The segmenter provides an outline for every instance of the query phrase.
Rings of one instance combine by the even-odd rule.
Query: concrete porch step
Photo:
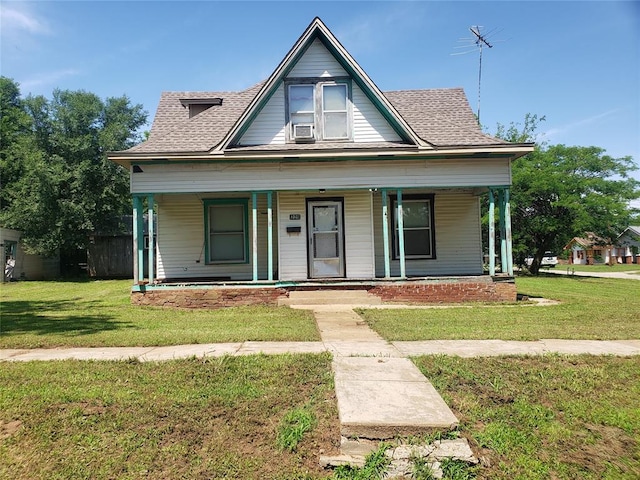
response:
[[[334,357],[333,366],[335,377],[335,386],[341,425],[342,436],[373,439],[386,439],[398,436],[415,435],[441,430],[448,430],[458,425],[458,420],[435,389],[414,364],[406,358],[354,357]]]
[[[278,304],[290,306],[295,305],[380,305],[382,302],[379,296],[370,294],[365,290],[331,290],[323,289],[321,290],[295,290],[290,292],[288,298],[282,298],[278,300]]]

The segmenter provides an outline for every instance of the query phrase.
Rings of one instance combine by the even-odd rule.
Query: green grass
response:
[[[556,276],[551,274],[537,277],[529,276],[517,277],[516,282],[518,292],[533,297],[541,297],[561,301],[559,305],[540,307],[522,304],[512,305],[486,305],[471,307],[461,306],[443,309],[378,310],[358,310],[371,327],[389,341],[412,340],[465,339],[537,340],[543,338],[578,339],[640,339],[640,282],[632,280]]]
[[[318,458],[320,450],[335,454],[340,437],[329,353],[317,355],[295,355],[226,357],[203,360],[195,359],[157,363],[118,362],[30,362],[3,363],[0,373],[0,479],[155,479],[178,478],[306,479],[326,477],[330,474],[319,467]],[[316,419],[296,444],[295,452],[277,447],[278,427],[291,412],[302,408]]]
[[[305,434],[314,428],[316,421],[315,415],[307,406],[296,408],[288,412],[283,418],[279,427],[277,435],[277,445],[280,449],[284,449],[294,452],[298,445],[302,440]]]
[[[416,357],[414,361],[442,395],[461,421],[460,433],[469,439],[476,452],[484,458],[484,466],[475,471],[481,479],[640,479],[640,357],[554,356],[462,359],[458,357],[430,356]]]
[[[131,346],[147,346],[248,341],[319,341],[316,324],[310,312],[282,307],[238,307],[215,310],[193,310],[134,306],[130,304],[130,281],[53,282],[21,282],[2,284],[0,312],[0,348]]]

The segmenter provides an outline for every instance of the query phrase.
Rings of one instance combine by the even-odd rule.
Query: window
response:
[[[248,263],[248,199],[218,199],[216,200],[205,200],[205,246],[207,263]]]
[[[291,83],[287,85],[288,124],[288,137],[290,141],[338,141],[351,139],[350,124],[350,93],[349,84],[344,82],[313,80],[304,79],[297,83]],[[295,125],[308,126],[311,128],[303,129]]]
[[[435,254],[434,230],[433,219],[434,215],[433,210],[433,195],[405,195],[403,198],[403,221],[404,241],[405,259],[435,259]],[[399,231],[397,213],[397,196],[391,196],[393,208],[392,210],[393,232],[393,258],[397,260],[400,256],[399,249]]]

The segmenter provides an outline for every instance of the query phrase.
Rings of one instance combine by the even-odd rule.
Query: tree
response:
[[[605,149],[593,146],[588,147],[557,145],[547,146],[543,144],[537,146],[534,152],[513,162],[512,169],[512,224],[514,255],[522,262],[526,254],[534,254],[530,272],[537,274],[545,251],[559,251],[572,238],[590,230],[611,242],[628,224],[636,211],[628,205],[630,201],[640,197],[640,183],[628,175],[637,168],[630,156],[615,158],[605,154]],[[527,114],[523,128],[513,124],[507,128],[499,125],[497,136],[510,141],[533,141],[537,124],[545,118]]]
[[[14,159],[20,174],[9,178],[5,186],[7,200],[0,213],[0,219],[5,225],[22,231],[24,244],[32,253],[51,254],[57,250],[68,251],[86,247],[89,234],[97,230],[107,233],[115,230],[122,215],[130,211],[130,198],[128,190],[128,176],[125,171],[106,159],[105,152],[129,148],[141,139],[138,130],[146,121],[146,114],[141,105],[132,105],[126,96],[102,100],[94,94],[82,91],[54,90],[51,101],[41,96],[27,98],[20,104],[29,119],[29,130],[18,135],[31,148],[21,148]]]

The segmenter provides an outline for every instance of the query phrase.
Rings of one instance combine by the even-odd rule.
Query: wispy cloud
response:
[[[51,27],[45,21],[29,10],[27,4],[22,3],[9,6],[3,2],[0,6],[0,24],[4,35],[8,35],[19,32],[27,33],[37,35],[47,35],[52,33]]]
[[[546,139],[562,135],[581,127],[598,122],[598,121],[611,116],[623,110],[623,108],[616,108],[572,122],[570,123],[546,130],[541,134]]]
[[[56,71],[40,73],[30,78],[24,79],[19,82],[22,90],[25,91],[33,90],[43,86],[54,85],[60,80],[66,77],[80,75],[81,71],[74,69],[64,69]]]

